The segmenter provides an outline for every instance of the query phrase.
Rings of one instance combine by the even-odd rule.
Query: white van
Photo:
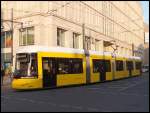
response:
[[[146,65],[142,66],[142,72],[148,72],[149,70],[149,65]]]

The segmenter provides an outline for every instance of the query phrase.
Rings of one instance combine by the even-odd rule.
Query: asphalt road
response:
[[[142,75],[144,76],[135,77],[116,81],[101,83],[91,85],[75,87],[71,87],[55,89],[51,89],[35,91],[16,92],[9,88],[10,87],[5,86],[1,88],[1,112],[12,111],[12,112],[17,111],[25,112],[32,111],[36,112],[41,111],[52,111],[69,112],[71,111],[80,112],[84,111],[89,112],[117,112],[121,111],[128,112],[148,112],[149,110],[149,73],[146,73]]]

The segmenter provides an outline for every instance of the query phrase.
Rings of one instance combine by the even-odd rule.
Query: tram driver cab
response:
[[[28,78],[33,77],[33,78],[38,76],[37,69],[38,71],[37,66],[37,54],[35,53],[20,53],[16,54],[16,60],[15,65],[14,78]]]

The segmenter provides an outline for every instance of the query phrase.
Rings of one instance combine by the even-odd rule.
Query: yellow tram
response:
[[[51,48],[39,46],[29,46],[27,47],[21,47],[17,50],[16,57],[15,68],[14,77],[12,83],[12,88],[15,89],[23,90],[47,88],[52,87],[59,87],[72,85],[83,84],[87,84],[99,82],[109,81],[117,79],[125,78],[135,76],[141,75],[141,59],[138,57],[124,57],[118,56],[112,57],[112,53],[108,52],[88,51],[83,50],[79,49],[68,48],[58,47],[51,47]]]

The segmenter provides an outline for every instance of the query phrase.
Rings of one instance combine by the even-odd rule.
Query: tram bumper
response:
[[[34,89],[38,89],[42,88],[42,80],[38,79],[14,79],[12,82],[12,88],[18,90],[27,90]]]

